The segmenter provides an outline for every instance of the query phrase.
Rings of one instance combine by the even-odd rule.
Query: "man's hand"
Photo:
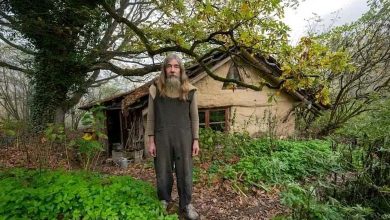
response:
[[[194,140],[193,142],[192,151],[192,156],[197,156],[199,153],[199,149],[200,151],[199,147],[199,143],[198,140]]]
[[[148,151],[151,156],[156,157],[156,147],[154,141],[154,136],[149,136],[149,144]]]

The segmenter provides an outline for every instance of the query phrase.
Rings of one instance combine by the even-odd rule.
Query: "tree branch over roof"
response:
[[[233,79],[224,78],[214,74],[203,62],[200,58],[196,58],[200,66],[202,66],[202,67],[209,76],[214,79],[223,82],[227,82],[234,83],[239,86],[241,86],[252,89],[256,91],[260,91],[262,90],[262,86],[257,86],[245,83],[244,82]]]
[[[213,38],[219,35],[225,35],[229,37],[238,47],[239,45],[234,36],[234,30],[244,23],[239,22],[229,29],[225,31],[217,31],[209,34],[206,38],[197,40],[194,41],[189,49],[177,44],[174,46],[168,46],[153,50],[150,43],[145,34],[145,33],[129,20],[118,15],[108,4],[104,3],[104,7],[113,18],[119,22],[124,23],[138,36],[144,46],[146,50],[145,52],[150,56],[154,56],[154,55],[172,51],[181,52],[189,56],[194,58],[209,76],[214,79],[223,82],[227,82],[234,83],[238,86],[241,86],[252,89],[256,91],[261,91],[264,84],[255,85],[249,84],[233,79],[229,79],[221,77],[213,73],[207,65],[203,61],[202,56],[200,56],[194,52],[197,47],[202,44],[214,41],[219,41]],[[105,64],[107,69],[120,74],[124,76],[124,71],[117,67],[111,64]],[[276,85],[280,88],[284,81],[282,81],[273,76],[272,78],[271,74],[267,74],[267,78],[271,78],[271,83]],[[126,55],[135,54],[135,51],[128,51],[126,52],[107,52],[116,55]],[[302,100],[306,102],[307,106],[313,104],[301,95],[297,93],[296,95]],[[270,69],[265,68],[260,65],[256,67],[259,68],[266,73],[270,73]],[[126,70],[127,74],[134,75],[139,70]],[[222,45],[223,45],[223,42],[216,42]],[[143,72],[140,72],[139,75],[143,75]],[[254,61],[246,59],[250,62]]]
[[[157,49],[152,49],[151,43],[146,36],[143,30],[140,29],[136,24],[125,18],[121,16],[104,1],[102,4],[106,11],[119,23],[124,23],[138,36],[145,48],[145,51],[150,57],[167,52],[172,52],[172,51],[184,53],[188,55],[192,54],[195,49],[199,44],[214,41],[219,41],[213,38],[218,35],[232,35],[231,32],[240,26],[240,23],[236,24],[234,27],[227,31],[221,31],[210,34],[208,38],[196,41],[192,45],[190,49],[185,48],[182,46],[178,45],[162,47]],[[109,52],[107,53],[115,54],[120,55],[118,54],[124,55],[135,54],[140,52],[134,51],[130,51],[126,52]],[[150,17],[150,14],[146,15]]]
[[[193,42],[193,43],[190,49],[185,48],[179,45],[163,47],[158,49],[153,50],[149,41],[145,35],[145,33],[129,20],[118,15],[108,4],[104,2],[103,6],[110,15],[116,20],[121,23],[125,23],[139,38],[145,47],[148,54],[152,57],[155,55],[173,51],[177,52],[181,52],[194,58],[195,58],[209,76],[218,81],[235,83],[239,86],[241,86],[252,89],[258,91],[262,90],[262,86],[257,86],[249,84],[233,79],[227,79],[216,75],[202,62],[201,56],[197,55],[194,51],[199,44],[206,43],[214,40],[214,37],[218,35],[224,35],[233,36],[232,32],[239,27],[241,23],[236,24],[236,25],[227,31],[220,31],[212,33],[206,38]],[[110,70],[118,74],[126,76],[127,75],[143,75],[153,71],[148,71],[148,68],[132,69],[125,70],[118,67],[110,63],[106,63],[104,64],[100,64],[100,66],[108,70]],[[130,51],[126,52],[109,52],[107,53],[119,55],[134,54],[134,51]]]
[[[93,66],[91,70],[103,69],[112,71],[113,72],[119,75],[126,76],[143,76],[147,74],[152,72],[159,71],[161,68],[161,64],[153,64],[145,66],[141,68],[129,68],[125,69],[117,66],[111,63],[107,62],[102,62]]]

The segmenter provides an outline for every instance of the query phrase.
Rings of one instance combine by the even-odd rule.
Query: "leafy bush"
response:
[[[241,134],[239,133],[229,134],[218,132],[208,129],[201,129],[200,136],[200,142],[202,151],[200,162],[204,163],[208,163],[207,169],[200,169],[195,172],[195,179],[199,180],[202,175],[211,175],[218,174],[232,180],[242,182],[247,185],[256,185],[260,183],[275,184],[280,184],[304,179],[306,177],[322,175],[327,175],[329,172],[341,169],[338,162],[339,155],[332,151],[330,142],[317,140],[304,141],[263,139],[251,139],[248,134]]]
[[[214,131],[208,128],[204,129],[200,128],[200,139],[199,137],[201,151],[200,156],[195,158],[194,162],[195,164],[193,172],[193,179],[194,183],[206,183],[209,185],[220,180],[224,176],[225,166],[238,161],[241,149],[245,148],[245,147],[251,140],[250,136],[246,133],[225,133],[218,131]]]
[[[321,219],[326,220],[361,219],[365,219],[365,217],[371,214],[373,210],[360,206],[361,205],[351,206],[345,205],[334,199],[330,199],[327,201],[319,201],[317,194],[317,187],[311,186],[303,187],[296,183],[292,183],[287,185],[287,189],[281,193],[281,203],[291,208],[292,211],[290,216],[286,217],[278,217],[278,219]]]
[[[265,139],[260,139],[252,142],[245,148],[241,150],[241,158],[238,163],[227,167],[226,176],[231,179],[242,181],[247,184],[255,184],[261,182],[273,184],[282,184],[288,182],[301,180],[306,177],[322,175],[327,175],[330,171],[339,169],[337,161],[339,155],[331,151],[329,142],[316,140],[306,141],[282,140],[275,140],[274,143],[275,146],[271,147],[269,141]]]
[[[341,170],[333,175],[334,177],[341,176],[341,178],[335,178],[331,181],[325,178],[318,184],[310,183],[306,185],[290,184],[282,194],[282,203],[290,207],[291,211],[291,215],[287,219],[389,219],[390,213],[390,195],[389,190],[390,174],[390,132],[390,122],[389,118],[390,114],[390,99],[386,100],[381,100],[373,104],[375,110],[362,114],[358,117],[349,121],[331,137],[339,144],[335,148],[340,154],[339,162]]]
[[[143,182],[124,176],[106,176],[99,174],[95,174],[79,172],[68,173],[63,171],[31,171],[20,169],[14,169],[0,173],[0,214],[0,218],[7,219],[177,219],[177,215],[165,215],[152,186]]]
[[[18,148],[18,146],[20,141],[25,133],[26,133],[28,124],[27,125],[26,121],[10,119],[1,119],[0,122],[0,146],[8,146],[15,143]]]
[[[224,161],[228,161],[232,159],[238,155],[238,151],[246,146],[246,145],[251,139],[249,135],[245,133],[237,133],[229,134],[217,131],[212,131],[214,130],[208,128],[206,129],[200,129],[200,144],[202,152],[200,155],[201,162],[212,161],[217,160]]]
[[[374,219],[387,218],[390,214],[390,195],[389,191],[390,175],[390,99],[388,98],[373,103],[373,110],[362,114],[358,117],[350,121],[340,129],[336,133],[333,138],[339,142],[344,142],[347,147],[341,148],[345,157],[344,166],[348,167],[349,171],[356,174],[342,185],[336,188],[334,197],[341,201],[350,204],[361,204],[371,208],[376,211],[370,218]]]
[[[74,148],[78,150],[82,164],[85,170],[90,170],[93,164],[93,161],[95,161],[95,166],[101,152],[104,150],[103,147],[102,139],[107,139],[108,137],[103,133],[104,128],[105,116],[104,111],[105,107],[101,106],[96,106],[87,111],[83,116],[81,120],[82,124],[90,129],[90,133],[86,133],[83,137],[75,138],[77,139],[71,141],[69,145]]]

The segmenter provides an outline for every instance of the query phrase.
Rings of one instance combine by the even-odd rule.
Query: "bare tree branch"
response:
[[[108,81],[119,77],[121,75],[113,75],[115,76],[111,76],[103,79],[97,80],[95,80],[93,84],[90,86],[93,86],[98,83],[101,84],[108,82]]]
[[[138,28],[135,24],[127,19],[120,16],[112,9],[110,5],[103,1],[102,5],[107,12],[118,22],[120,23],[124,23],[138,36],[145,47],[149,55],[152,56],[155,54],[152,49],[149,41],[142,30]]]
[[[35,55],[35,52],[19,45],[17,45],[13,43],[4,37],[4,35],[0,33],[0,39],[4,41],[4,42],[10,46],[15,48],[27,54],[34,55]]]
[[[0,16],[1,16],[8,21],[9,21],[10,24],[14,24],[15,22],[15,21],[12,17],[12,16],[7,15],[5,12],[0,10]]]
[[[80,88],[68,99],[66,109],[67,107],[66,111],[67,111],[78,103],[85,93],[86,90],[95,82],[98,77],[100,73],[100,70],[94,70],[92,74],[87,80],[83,87]]]
[[[0,67],[4,67],[9,69],[18,71],[23,72],[28,74],[30,72],[26,69],[24,69],[13,65],[2,61],[0,61]]]
[[[0,26],[8,27],[9,28],[13,28],[14,27],[11,23],[7,22],[0,21]]]
[[[128,69],[124,69],[117,66],[111,63],[107,62],[102,62],[93,66],[91,70],[102,69],[109,70],[119,75],[126,76],[143,76],[151,72],[159,71],[161,68],[161,64],[153,64],[140,68]]]

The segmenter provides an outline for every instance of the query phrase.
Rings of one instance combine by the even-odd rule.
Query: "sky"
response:
[[[321,30],[328,29],[331,24],[338,26],[347,23],[357,20],[360,16],[368,10],[368,8],[366,0],[306,0],[301,3],[296,10],[290,9],[286,9],[284,21],[291,28],[289,41],[293,44],[297,43],[300,37],[304,35],[307,30],[308,22],[304,20],[309,18],[314,17],[314,13],[320,16],[324,20],[323,25],[317,28]],[[335,18],[337,18],[334,23],[331,20]]]

